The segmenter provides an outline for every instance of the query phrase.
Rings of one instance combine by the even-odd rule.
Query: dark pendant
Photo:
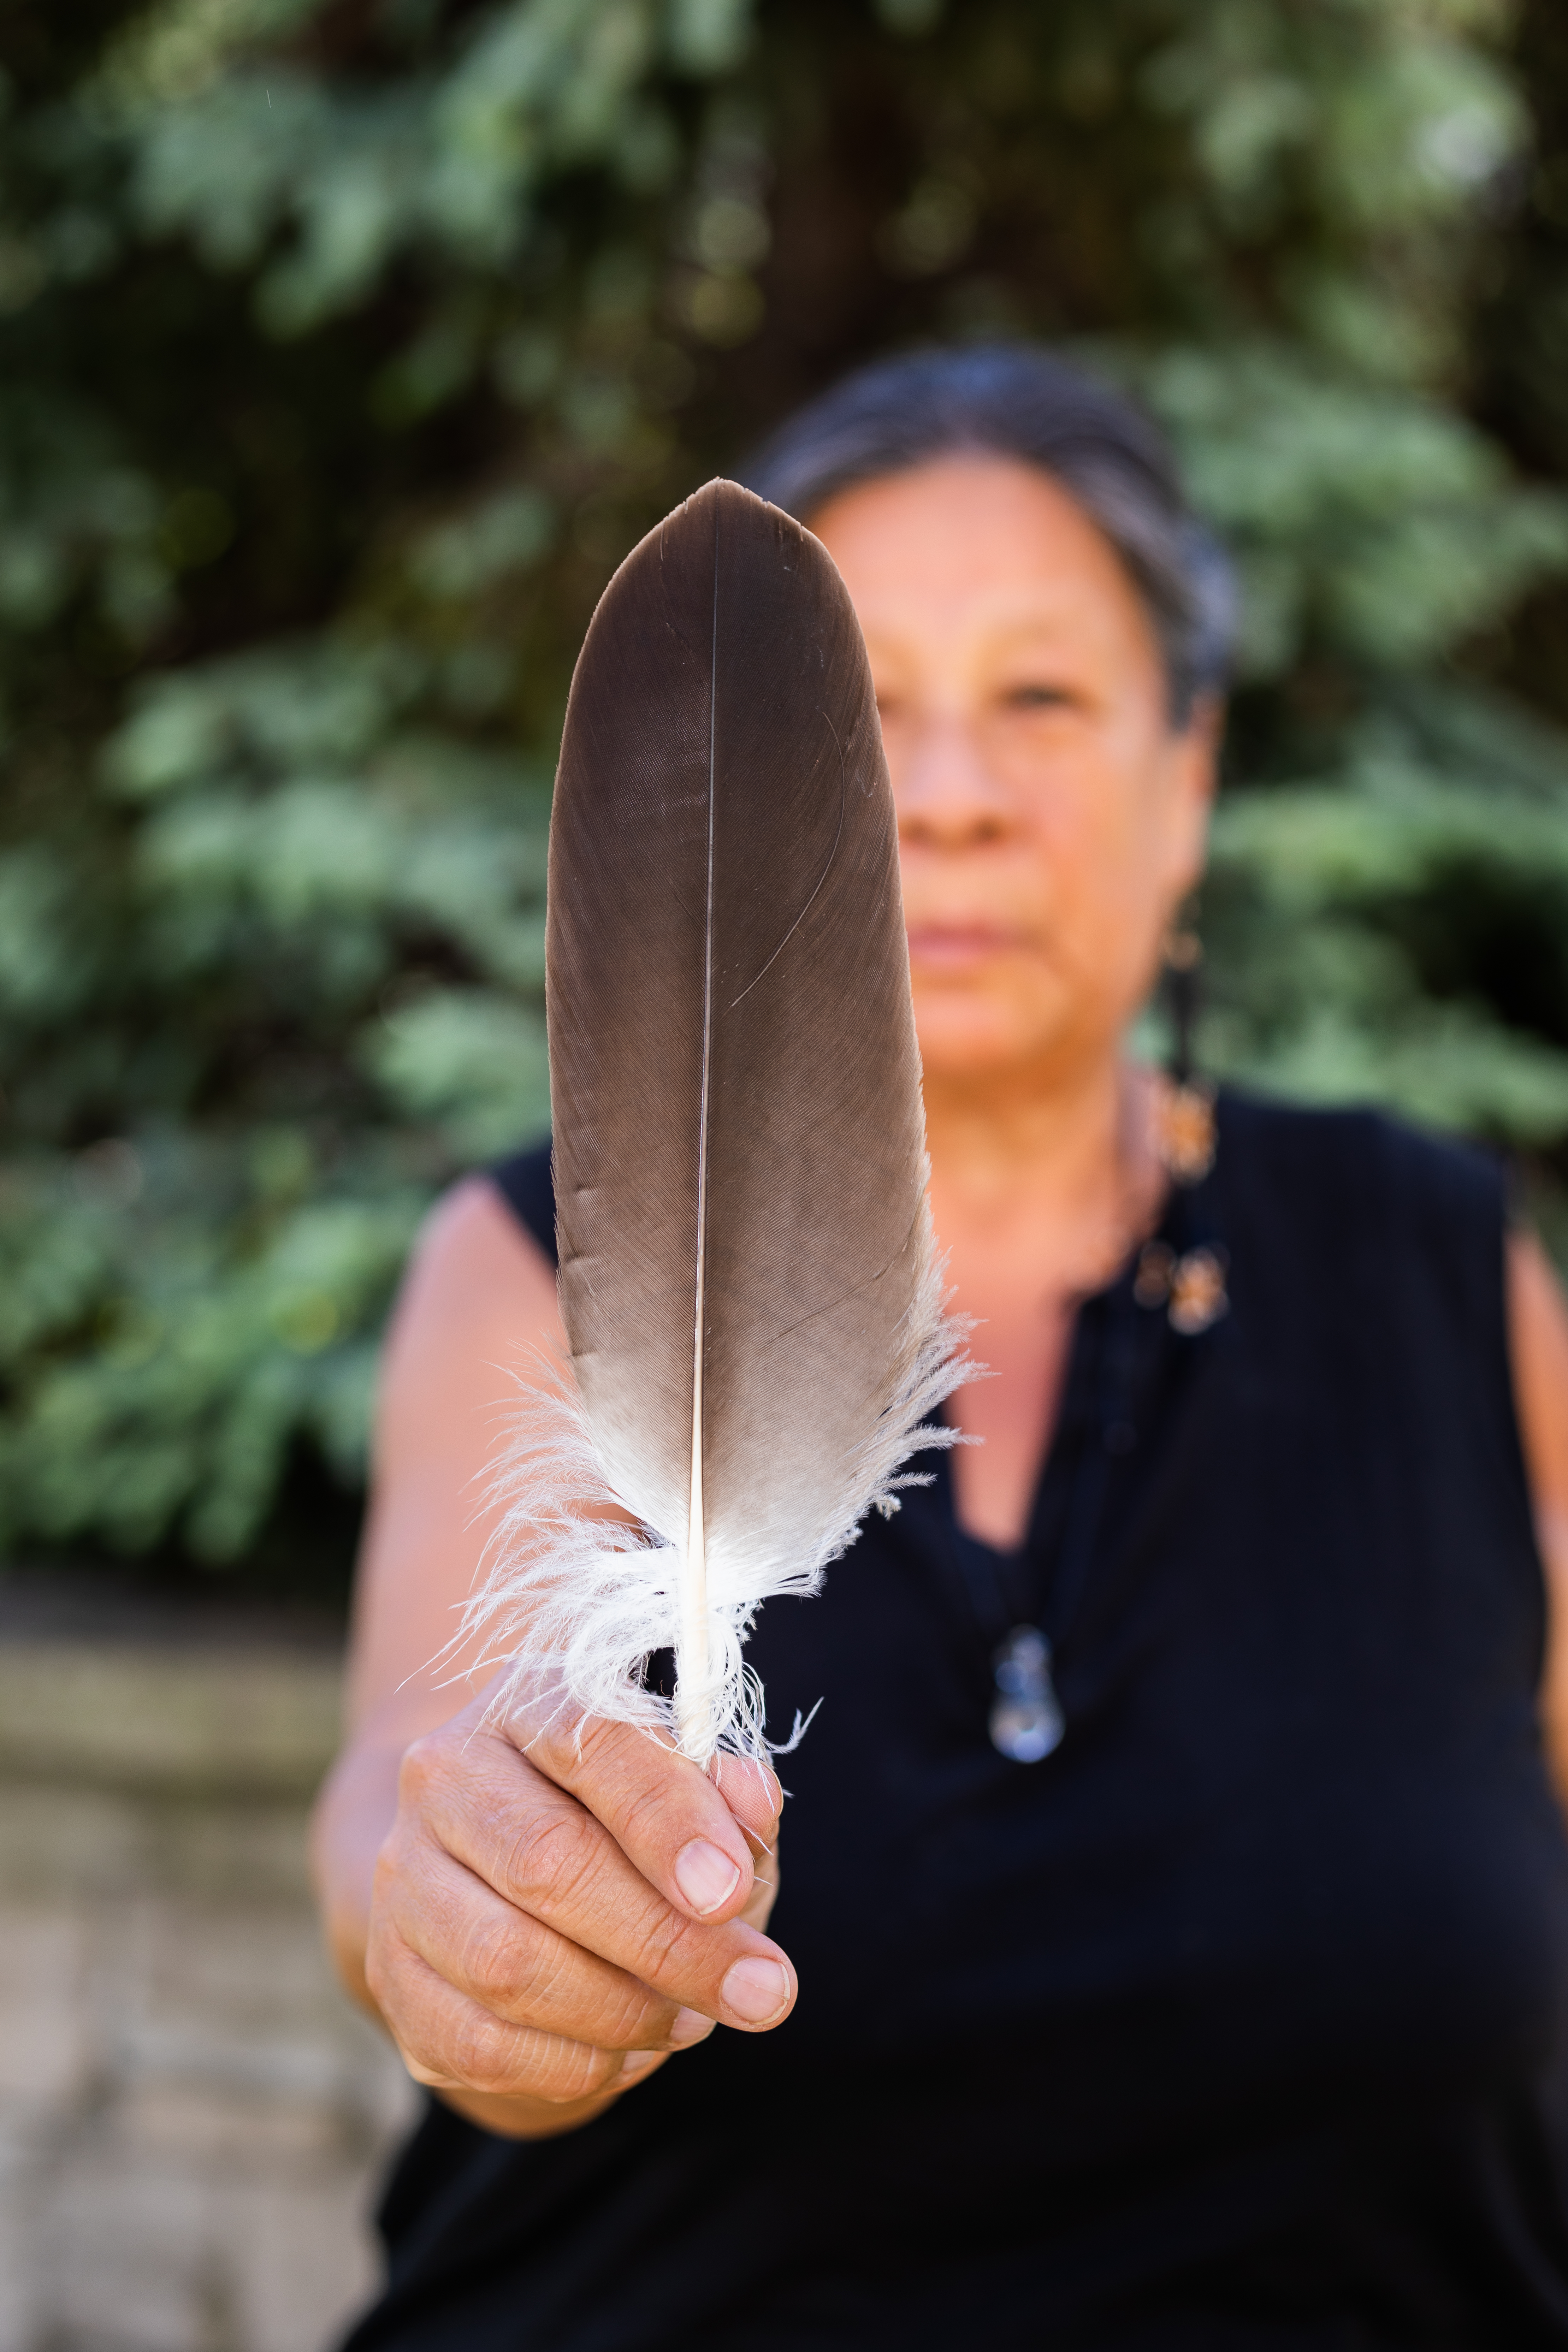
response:
[[[997,1696],[990,1710],[989,1727],[992,1743],[1003,1754],[1016,1761],[1031,1764],[1047,1757],[1060,1744],[1067,1725],[1051,1677],[1050,1644],[1037,1628],[1026,1624],[1016,1627],[994,1654],[994,1668]]]

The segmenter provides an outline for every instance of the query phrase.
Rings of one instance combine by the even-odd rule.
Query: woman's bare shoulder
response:
[[[1542,1242],[1529,1230],[1514,1230],[1508,1241],[1508,1305],[1510,1354],[1520,1424],[1538,1517],[1545,1509],[1568,1521],[1568,1302]]]
[[[555,1318],[555,1273],[535,1239],[524,1229],[488,1176],[478,1174],[463,1179],[436,1202],[422,1225],[412,1254],[396,1311],[399,1319],[410,1314],[450,1321],[468,1321],[512,1313],[520,1305],[544,1308],[548,1320]]]
[[[1568,1306],[1548,1255],[1534,1234],[1515,1229],[1508,1240],[1508,1309],[1510,1349],[1517,1413],[1530,1485],[1537,1541],[1546,1581],[1549,1632],[1541,1706],[1546,1753],[1560,1794],[1568,1806]]]

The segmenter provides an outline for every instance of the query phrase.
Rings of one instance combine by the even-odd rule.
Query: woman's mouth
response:
[[[908,940],[910,961],[927,971],[963,971],[1025,946],[1024,934],[1007,926],[986,922],[941,922],[917,921],[908,925]]]

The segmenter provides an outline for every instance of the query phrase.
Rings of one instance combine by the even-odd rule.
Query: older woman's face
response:
[[[1214,761],[1212,714],[1178,734],[1168,720],[1167,685],[1151,622],[1115,551],[1073,500],[1043,473],[1011,460],[980,456],[948,458],[841,493],[811,519],[847,581],[868,643],[900,819],[902,874],[917,1021],[928,1074],[974,1077],[1027,1066],[1069,1073],[1110,1051],[1151,985],[1166,922],[1201,869]]]

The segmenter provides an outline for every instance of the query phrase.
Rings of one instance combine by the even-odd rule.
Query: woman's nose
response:
[[[966,846],[999,839],[1008,831],[1010,810],[1007,794],[988,764],[974,728],[959,718],[929,719],[907,738],[891,767],[901,837],[943,847]]]

